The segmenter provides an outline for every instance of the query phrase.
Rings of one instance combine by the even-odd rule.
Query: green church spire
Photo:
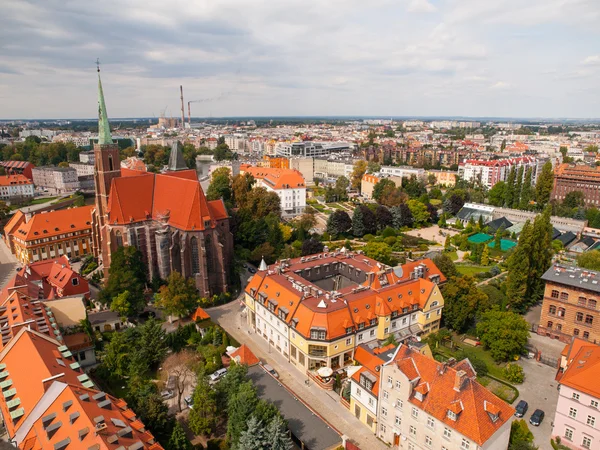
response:
[[[100,76],[100,72],[99,61],[97,61],[98,69],[98,114],[98,144],[102,145],[113,144],[110,129],[102,87]]]

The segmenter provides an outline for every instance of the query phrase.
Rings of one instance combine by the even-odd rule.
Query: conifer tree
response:
[[[539,208],[544,208],[549,201],[551,192],[553,188],[554,182],[554,178],[553,167],[551,161],[547,161],[543,166],[541,174],[538,176],[535,189],[535,199],[537,203]]]
[[[544,283],[541,278],[551,265],[552,257],[552,248],[551,244],[552,232],[552,226],[550,222],[551,210],[551,206],[547,206],[542,214],[539,214],[536,218],[533,225],[530,256],[530,268],[528,280],[528,288],[527,297],[530,304],[537,302],[542,297],[544,288]]]
[[[292,441],[286,431],[286,427],[284,421],[279,415],[271,420],[267,428],[267,438],[269,446],[271,450],[291,450],[293,446]]]
[[[510,208],[513,202],[515,194],[515,188],[516,170],[514,165],[510,171],[507,180],[505,189],[504,200],[504,206]]]
[[[241,450],[263,450],[268,448],[267,436],[262,422],[257,419],[253,414],[247,421],[246,430],[242,431],[240,436],[238,445],[235,445],[233,448]]]
[[[520,198],[519,209],[523,210],[527,210],[529,207],[529,203],[532,197],[532,168],[529,168],[526,173],[524,182],[522,186]]]
[[[481,256],[481,263],[484,267],[485,266],[489,265],[489,248],[487,244],[484,244],[484,245]]]
[[[514,195],[512,203],[512,208],[518,208],[520,203],[520,199],[523,182],[524,174],[524,166],[521,166],[518,171],[517,173],[516,180],[516,185],[514,193]]]
[[[528,289],[528,280],[530,272],[530,261],[533,227],[528,220],[522,229],[518,244],[514,251],[508,260],[507,290],[506,294],[511,307],[514,311],[522,312],[525,310],[526,296]]]

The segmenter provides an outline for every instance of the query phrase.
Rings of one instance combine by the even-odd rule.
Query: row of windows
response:
[[[470,443],[467,439],[463,438],[461,444],[461,449],[466,450],[470,450]],[[426,435],[424,440],[426,447],[431,447],[433,443],[433,439],[430,435]],[[417,428],[411,424],[409,431],[410,436],[416,439],[417,437]],[[444,428],[444,438],[450,439],[452,431],[448,428]],[[384,424],[380,424],[380,429],[382,433],[386,433],[388,427]],[[398,415],[395,418],[395,424],[400,427],[401,424],[401,419]],[[414,450],[415,448],[413,443],[408,443],[408,450]],[[442,447],[442,450],[447,450],[446,447]]]
[[[595,425],[595,416],[589,415],[588,415],[586,420],[586,424],[592,427],[596,426]],[[569,417],[576,419],[578,414],[578,412],[577,408],[570,407],[569,412]],[[575,393],[573,395],[573,399],[578,400],[579,400],[579,394]]]
[[[584,306],[595,309],[597,306],[597,299],[589,299],[579,295],[577,304],[580,306]],[[557,290],[551,290],[551,297],[554,298],[559,299],[562,301],[568,301],[570,295],[566,292],[560,292]]]
[[[592,444],[592,438],[588,436],[583,436],[581,446],[586,449],[590,449]],[[574,431],[573,429],[567,427],[566,429],[565,427],[565,432],[564,436],[567,440],[572,441],[573,441],[573,437]]]

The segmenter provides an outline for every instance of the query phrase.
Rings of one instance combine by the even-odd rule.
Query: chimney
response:
[[[457,391],[461,391],[462,388],[467,378],[467,374],[464,370],[460,370],[456,372],[455,377],[454,390]]]
[[[375,274],[374,272],[368,272],[368,284],[370,285],[372,284],[374,280]]]

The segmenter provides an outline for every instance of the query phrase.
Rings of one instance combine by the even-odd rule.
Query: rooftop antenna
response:
[[[100,61],[98,57],[96,61],[97,68],[97,72],[100,72]]]

